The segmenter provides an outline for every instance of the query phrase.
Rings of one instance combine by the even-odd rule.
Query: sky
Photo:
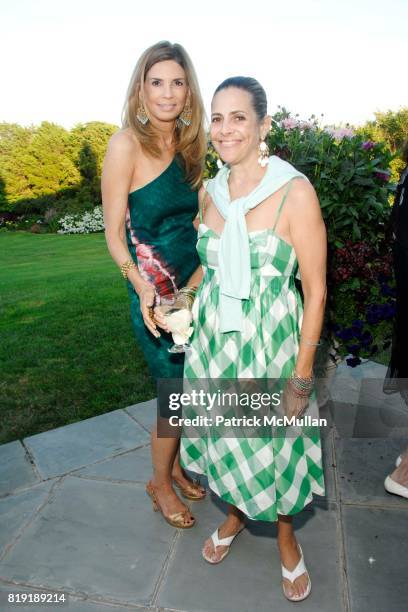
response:
[[[225,78],[239,74],[257,78],[266,90],[270,113],[275,112],[279,104],[306,120],[311,114],[322,115],[322,124],[360,124],[373,119],[375,111],[395,110],[408,104],[408,82],[404,73],[408,51],[408,2],[401,0],[281,0],[172,0],[0,0],[0,52],[1,70],[0,121],[15,122],[23,125],[38,124],[44,120],[54,122],[69,128],[78,123],[101,121],[120,125],[122,108],[129,79],[139,56],[146,47],[162,39],[181,43],[191,56],[197,72],[207,114],[214,89]]]

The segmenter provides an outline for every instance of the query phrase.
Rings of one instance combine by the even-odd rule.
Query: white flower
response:
[[[102,206],[97,206],[92,211],[74,215],[69,213],[59,220],[60,228],[57,233],[64,234],[75,234],[77,233],[82,234],[103,231],[104,229]]]

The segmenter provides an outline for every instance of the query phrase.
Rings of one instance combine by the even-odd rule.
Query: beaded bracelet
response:
[[[123,277],[126,281],[128,278],[128,272],[132,269],[137,267],[134,261],[130,259],[120,265],[120,269]]]
[[[296,394],[301,397],[308,397],[313,389],[314,381],[314,376],[306,377],[308,378],[301,377],[297,375],[296,371],[294,371],[290,379],[291,386]]]

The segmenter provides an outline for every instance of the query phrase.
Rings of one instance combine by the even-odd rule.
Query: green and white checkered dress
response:
[[[294,282],[298,267],[294,249],[271,229],[249,232],[251,267],[251,289],[249,299],[242,302],[243,318],[243,332],[219,333],[219,285],[217,267],[219,236],[202,222],[199,227],[197,248],[204,270],[204,276],[193,306],[194,333],[191,339],[191,350],[186,355],[184,373],[186,379],[251,378],[289,378],[295,365],[302,314],[302,303]],[[312,499],[312,494],[324,495],[324,485],[320,438],[318,434],[294,437],[230,438],[209,435],[198,438],[188,437],[185,432],[181,439],[180,451],[182,465],[192,471],[207,476],[210,488],[221,498],[237,507],[251,519],[276,522],[278,514],[291,515],[300,512]],[[307,413],[314,417],[318,416],[316,402],[312,400]],[[275,228],[284,202],[284,198],[278,210]]]

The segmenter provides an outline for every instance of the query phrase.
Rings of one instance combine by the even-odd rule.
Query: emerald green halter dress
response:
[[[182,160],[176,156],[171,163],[161,174],[146,185],[129,194],[126,218],[126,234],[129,251],[143,278],[154,284],[158,295],[166,295],[183,286],[200,264],[196,249],[197,233],[192,223],[198,211],[198,192],[193,190],[186,180]],[[139,298],[130,282],[128,282],[132,322],[134,333],[146,359],[151,375],[155,378],[182,378],[184,354],[170,354],[167,350],[173,343],[171,336],[161,331],[161,338],[155,338],[146,327],[141,314]]]

